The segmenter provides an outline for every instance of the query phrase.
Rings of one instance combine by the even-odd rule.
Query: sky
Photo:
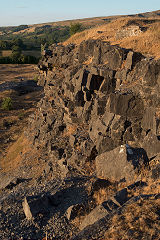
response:
[[[65,20],[74,19],[93,17],[107,16],[116,15],[125,15],[145,12],[159,10],[160,8],[160,0],[0,0],[0,26],[16,26],[24,24],[32,24],[50,22]]]

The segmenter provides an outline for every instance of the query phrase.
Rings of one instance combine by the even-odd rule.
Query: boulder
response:
[[[69,220],[73,220],[77,217],[79,217],[85,215],[87,213],[88,207],[86,204],[87,203],[78,203],[80,204],[73,205],[68,208],[66,212],[67,218]]]
[[[152,170],[152,176],[151,176],[154,180],[158,180],[160,177],[160,164],[157,164]]]
[[[81,231],[82,230],[88,226],[93,224],[99,220],[104,217],[108,214],[109,214],[109,213],[105,207],[102,206],[104,205],[98,205],[97,207],[92,210],[89,214],[89,215],[86,216],[83,221],[80,225],[79,227]]]
[[[156,132],[156,121],[155,112],[155,108],[153,107],[150,107],[146,108],[146,109],[144,113],[142,121],[142,125],[143,129],[147,131],[148,130],[152,130],[155,134]]]
[[[23,209],[24,212],[27,219],[30,220],[37,216],[37,214],[41,213],[42,214],[44,215],[49,214],[50,210],[50,207],[54,206],[54,199],[46,195],[42,196],[37,195],[39,196],[33,196],[25,197],[22,203]]]
[[[144,85],[146,85],[152,87],[153,87],[158,83],[160,74],[160,61],[151,61],[151,62],[147,64],[146,68],[144,70],[144,74],[143,81]]]
[[[28,220],[31,220],[33,217],[33,215],[32,215],[30,207],[26,198],[26,196],[22,204],[25,215]]]
[[[110,105],[110,112],[118,115],[130,117],[142,117],[143,115],[144,109],[143,102],[139,97],[135,96],[131,93],[122,93],[124,94],[118,93],[114,93],[112,94],[111,94],[109,99]]]
[[[151,130],[144,139],[144,140],[141,146],[145,149],[147,154],[149,158],[153,158],[154,157],[159,153],[160,153],[160,141],[158,137],[154,134],[153,133]]]
[[[127,145],[122,145],[108,152],[105,152],[101,154],[96,157],[96,173],[98,178],[107,179],[111,181],[121,181],[119,180],[133,181],[139,172],[141,165],[144,164],[144,165],[148,163],[148,159],[146,154],[144,150],[139,148],[140,149],[133,148],[126,144]]]
[[[10,175],[7,175],[3,173],[1,173],[0,176],[0,189],[7,189],[11,190],[19,184],[25,182],[25,181],[29,181],[29,179],[17,178]]]
[[[3,189],[10,185],[14,180],[14,177],[10,175],[7,176],[6,174],[2,173],[0,175],[0,189]]]

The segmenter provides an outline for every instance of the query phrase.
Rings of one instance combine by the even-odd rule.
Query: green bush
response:
[[[35,82],[38,82],[38,75],[35,75],[33,79]]]
[[[18,114],[18,118],[21,120],[24,118],[25,114],[23,112]]]
[[[12,103],[12,99],[9,97],[5,98],[4,98],[2,102],[1,106],[3,110],[11,110],[13,105]]]
[[[74,23],[76,24],[71,24],[70,27],[70,35],[73,35],[78,32],[82,31],[82,25],[79,23]]]

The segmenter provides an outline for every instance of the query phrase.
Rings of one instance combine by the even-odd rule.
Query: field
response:
[[[41,55],[40,51],[32,50],[26,51],[28,50],[24,50],[23,52],[22,50],[22,54],[26,55],[27,57],[27,55],[32,56],[39,58]],[[4,50],[0,51],[0,56],[5,57],[9,57],[12,53],[12,51],[10,50]]]
[[[10,50],[4,50],[0,51],[0,56],[5,57],[9,57],[12,53],[12,51]]]

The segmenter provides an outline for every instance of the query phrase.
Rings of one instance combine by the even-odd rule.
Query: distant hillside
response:
[[[11,27],[0,27],[0,40],[12,40],[17,38],[21,38],[28,46],[28,48],[35,47],[40,47],[41,42],[43,45],[46,41],[49,45],[50,44],[57,42],[62,42],[66,40],[66,39],[70,37],[69,30],[69,28],[71,24],[80,23],[82,26],[82,30],[88,29],[91,28],[108,23],[109,23],[114,20],[123,17],[128,17],[128,16],[136,18],[159,18],[160,16],[160,10],[156,10],[158,11],[137,14],[131,15],[126,15],[98,17],[88,18],[83,19],[69,20],[54,22],[45,23],[30,25],[23,25]]]
[[[131,48],[135,51],[139,51],[144,54],[148,54],[156,56],[160,56],[159,37],[159,31],[160,10],[156,11],[131,15],[100,17],[89,18],[63,21],[30,25],[24,25],[8,27],[0,27],[0,56],[6,56],[7,52],[2,52],[5,51],[12,50],[15,42],[21,40],[23,46],[20,50],[30,52],[32,56],[40,56],[41,44],[47,47],[55,43],[64,42],[64,44],[73,43],[79,44],[81,41],[86,40],[90,38],[97,39],[106,40],[114,44],[120,44],[120,46],[125,47]],[[81,25],[80,32],[72,36],[70,29],[72,25],[76,25],[77,24]],[[129,35],[126,35],[127,31],[131,31]]]

